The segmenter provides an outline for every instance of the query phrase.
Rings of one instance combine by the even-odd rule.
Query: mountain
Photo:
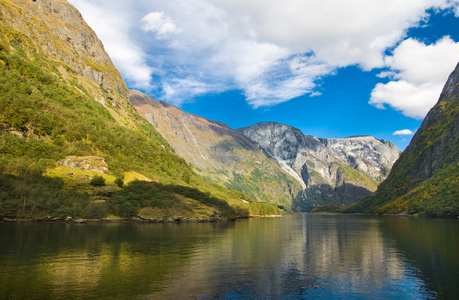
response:
[[[192,164],[197,173],[211,181],[223,184],[229,188],[235,189],[250,195],[254,200],[272,203],[290,209],[294,198],[301,192],[301,187],[295,179],[287,174],[277,165],[275,160],[267,157],[265,153],[258,148],[255,143],[239,132],[230,128],[222,123],[208,120],[202,117],[187,113],[168,103],[156,100],[149,96],[137,91],[130,91],[130,101],[136,108],[139,114],[146,118],[155,128],[171,145],[175,149],[176,153]]]
[[[459,213],[459,63],[448,79],[437,103],[428,113],[409,145],[394,165],[388,177],[379,187],[374,195],[357,203],[346,211],[348,212],[365,212],[381,214],[395,214],[402,213],[449,217],[457,217]]]
[[[331,204],[348,205],[370,195],[376,190],[377,186],[388,174],[391,167],[400,154],[400,150],[390,142],[376,139],[370,136],[361,136],[342,139],[326,139],[313,136],[306,136],[298,129],[284,124],[265,122],[246,127],[237,130],[257,143],[261,149],[277,160],[282,168],[297,179],[303,187],[301,200],[294,205],[296,210],[309,211],[318,205]]]
[[[12,1],[0,1],[0,7],[4,26],[9,28],[3,28],[4,38],[16,46],[21,47],[28,52],[29,58],[39,54],[49,62],[54,61],[53,75],[59,74],[62,80],[75,80],[74,85],[90,95],[99,102],[123,109],[127,106],[128,91],[120,74],[105,51],[102,43],[97,36],[86,23],[79,12],[66,1],[25,1],[16,0]]]
[[[204,218],[221,215],[227,217],[279,213],[276,207],[255,202],[242,193],[208,182],[196,174],[187,162],[176,154],[168,142],[144,119],[139,115],[129,101],[126,85],[105,51],[101,42],[76,9],[65,0],[34,1],[16,0],[0,0],[0,217],[35,218],[51,216],[66,217],[98,218],[110,216],[127,217],[143,216],[147,218],[195,217]]]

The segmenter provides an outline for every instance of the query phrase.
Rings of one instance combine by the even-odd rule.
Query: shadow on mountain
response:
[[[457,230],[451,230],[451,223],[458,221],[453,220],[448,220],[424,218],[406,218],[394,217],[382,223],[381,230],[394,238],[398,247],[406,257],[406,261],[412,268],[420,271],[420,277],[427,283],[426,287],[435,291],[438,293],[438,299],[455,299],[459,293],[459,286],[456,279],[459,278],[459,260],[456,252],[450,249],[458,249],[459,245],[459,239],[457,234]]]
[[[320,184],[309,187],[304,190],[297,196],[292,205],[292,210],[299,212],[310,212],[317,206],[330,204],[347,206],[373,194],[373,192],[365,188],[349,183],[344,183],[344,184],[335,188],[327,184]]]

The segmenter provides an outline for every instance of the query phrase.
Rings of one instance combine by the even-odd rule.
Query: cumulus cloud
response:
[[[393,135],[412,135],[414,134],[411,130],[407,129],[402,129],[404,130],[399,130],[394,132]]]
[[[148,64],[144,50],[130,37],[129,29],[121,20],[130,20],[129,12],[118,5],[101,5],[99,1],[77,0],[70,0],[69,2],[77,7],[84,17],[86,21],[96,32],[99,38],[103,41],[105,49],[125,80],[134,88],[152,89],[151,76],[155,69]]]
[[[413,39],[408,39],[404,41],[394,50],[393,55],[386,57],[386,65],[392,71],[380,73],[380,77],[387,77],[393,79],[386,84],[378,83],[371,94],[370,104],[382,109],[384,108],[386,104],[408,116],[413,118],[422,119],[427,113],[433,105],[437,102],[442,89],[449,75],[453,70],[459,60],[459,43],[456,43],[447,36],[434,44],[428,45]]]
[[[169,34],[177,33],[181,31],[170,18],[164,15],[164,12],[152,12],[148,14],[141,20],[142,26],[141,28],[146,32],[153,32],[157,33],[158,38],[165,38]]]
[[[200,94],[233,89],[241,89],[250,104],[255,107],[274,105],[305,94],[316,95],[320,93],[315,84],[322,76],[333,73],[337,68],[356,64],[365,70],[387,66],[394,69],[400,77],[404,69],[395,62],[384,61],[384,52],[398,43],[405,37],[406,31],[428,17],[427,9],[458,9],[458,0],[389,0],[385,1],[345,0],[275,0],[271,1],[259,0],[180,0],[158,1],[140,0],[133,2],[117,0],[68,0],[76,6],[102,39],[109,53],[125,78],[135,86],[150,84],[158,87],[156,97],[163,97],[177,105]],[[381,99],[373,104],[383,106],[385,102]],[[411,84],[424,84],[416,82],[405,80]],[[104,13],[95,14],[97,10]]]
[[[222,91],[221,87],[217,85],[213,85],[201,82],[192,77],[187,78],[175,79],[163,84],[163,99],[173,103],[177,103],[177,99],[185,99],[191,95],[195,96],[199,96],[211,92],[215,92]]]

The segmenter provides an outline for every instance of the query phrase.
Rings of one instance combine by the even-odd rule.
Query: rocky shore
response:
[[[126,222],[149,223],[196,223],[215,222],[230,221],[235,219],[230,219],[224,218],[220,216],[216,216],[209,218],[184,218],[180,217],[168,218],[145,218],[138,216],[131,218],[115,218],[93,219],[74,219],[70,217],[64,218],[57,218],[49,217],[34,219],[22,219],[0,218],[0,223],[71,223],[75,224],[96,223],[122,223]]]

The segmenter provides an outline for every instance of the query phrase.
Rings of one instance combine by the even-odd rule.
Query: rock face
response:
[[[69,156],[62,160],[57,163],[63,166],[67,166],[74,169],[81,170],[85,170],[96,171],[102,173],[109,173],[108,166],[105,161],[104,158],[95,156],[84,156],[80,157],[74,156]]]
[[[429,112],[407,148],[395,164],[387,180],[382,183],[373,197],[368,198],[348,210],[352,212],[393,213],[425,214],[435,216],[458,216],[459,212],[459,84],[459,63],[450,76],[441,94],[438,102]]]
[[[223,123],[211,121],[199,116],[187,113],[168,103],[156,100],[149,96],[137,91],[130,91],[130,101],[136,108],[139,114],[148,120],[163,137],[170,143],[177,153],[193,166],[198,174],[212,181],[243,192],[251,196],[254,200],[277,204],[290,209],[294,199],[302,189],[295,179],[284,172],[273,159],[269,158],[257,146],[254,142],[239,132],[230,128]]]
[[[62,0],[33,1],[29,0],[16,0],[0,2],[0,14],[12,28],[27,35],[30,39],[25,39],[21,36],[11,38],[24,48],[28,48],[37,55],[45,56],[48,60],[58,62],[56,68],[61,75],[63,80],[72,81],[78,86],[81,92],[90,94],[94,99],[110,108],[129,110],[128,90],[120,74],[105,51],[104,46],[95,33],[87,24],[78,10],[66,1]]]
[[[237,130],[257,143],[265,151],[271,156],[276,159],[282,168],[297,179],[303,187],[301,196],[294,206],[296,210],[308,211],[321,204],[350,204],[372,194],[376,189],[377,185],[387,176],[392,165],[399,156],[401,151],[392,143],[376,139],[370,136],[361,136],[342,139],[326,139],[313,136],[306,136],[299,130],[287,125],[269,122],[265,122]]]

